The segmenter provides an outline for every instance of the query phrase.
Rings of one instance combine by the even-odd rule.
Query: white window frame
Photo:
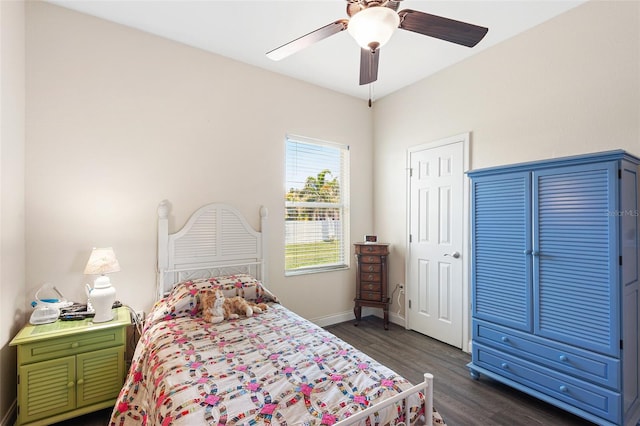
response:
[[[340,203],[306,202],[291,202],[286,200],[286,195],[290,189],[288,184],[289,172],[285,167],[285,234],[284,238],[285,248],[285,276],[290,276],[324,272],[347,269],[350,267],[350,210],[349,206],[350,202],[349,187],[350,172],[349,167],[350,162],[348,145],[305,137],[296,135],[286,135],[285,142],[285,165],[287,161],[288,151],[287,146],[289,142],[294,142],[311,145],[323,146],[340,150],[342,158],[341,164],[342,169],[338,176],[340,188]],[[340,209],[341,223],[339,227],[341,235],[340,237],[341,245],[342,259],[339,259],[339,263],[310,266],[291,269],[287,269],[286,262],[287,251],[286,247],[288,239],[286,228],[287,227],[286,212],[289,207],[322,208],[336,208]]]

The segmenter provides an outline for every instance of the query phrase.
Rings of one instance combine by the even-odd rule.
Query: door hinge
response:
[[[620,168],[618,171],[618,178],[621,179],[622,177],[622,171]]]
[[[622,256],[619,256],[619,265],[622,266],[623,264]]]
[[[623,347],[623,340],[620,340],[620,348],[622,351]]]
[[[412,240],[412,234],[410,234],[409,237],[409,241],[411,244]]]
[[[409,309],[411,309],[412,304],[410,299],[409,298],[408,305]]]

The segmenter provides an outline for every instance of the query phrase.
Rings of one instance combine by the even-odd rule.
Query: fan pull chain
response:
[[[372,107],[373,89],[373,83],[369,83],[369,94],[368,105],[370,109]]]

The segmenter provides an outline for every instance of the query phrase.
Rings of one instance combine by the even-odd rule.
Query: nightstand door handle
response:
[[[83,385],[84,381],[83,379],[79,379],[77,382],[77,385]]]
[[[71,344],[71,348],[75,348],[79,347],[79,343],[78,342],[74,342]]]
[[[76,384],[73,382],[68,382],[67,387],[70,388],[74,386]]]

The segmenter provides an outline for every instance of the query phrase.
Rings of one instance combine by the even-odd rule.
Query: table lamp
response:
[[[120,266],[112,248],[94,248],[91,254],[84,271],[85,275],[100,275],[95,279],[93,289],[90,289],[89,296],[90,302],[95,312],[93,322],[97,323],[109,321],[113,319],[112,306],[115,300],[116,294],[115,288],[111,286],[110,278],[104,274],[120,271]]]

